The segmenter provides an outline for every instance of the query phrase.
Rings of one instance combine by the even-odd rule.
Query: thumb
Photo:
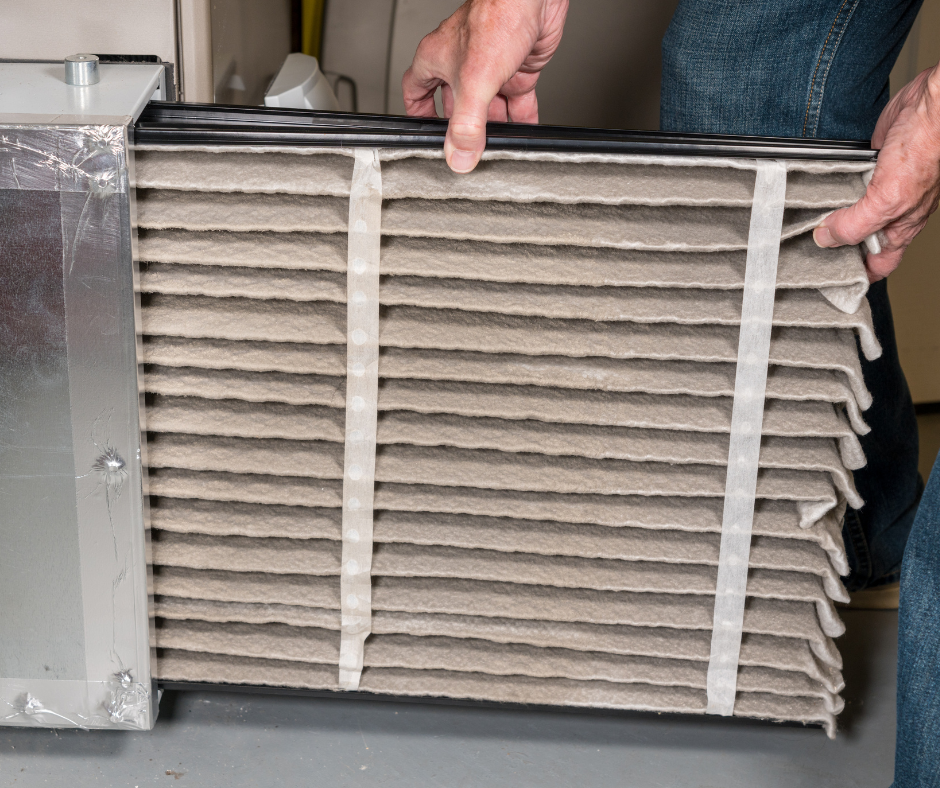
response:
[[[445,157],[452,170],[459,173],[467,173],[474,169],[482,156],[486,141],[486,123],[489,106],[499,89],[498,85],[494,87],[475,80],[467,80],[453,86],[453,111],[450,118],[444,146]]]
[[[824,248],[858,244],[868,237],[884,227],[890,219],[872,197],[869,190],[858,202],[848,207],[838,210],[827,216],[813,232],[813,238],[817,245]]]

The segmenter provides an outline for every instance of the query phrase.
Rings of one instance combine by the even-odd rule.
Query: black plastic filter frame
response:
[[[354,700],[403,704],[467,708],[485,710],[515,711],[578,715],[593,717],[605,717],[651,719],[653,715],[675,721],[708,720],[711,724],[732,725],[750,727],[757,725],[799,728],[823,728],[822,724],[764,718],[738,717],[719,717],[678,712],[657,712],[648,710],[518,703],[432,696],[409,696],[361,691],[319,690],[263,685],[177,681],[158,681],[160,691],[179,692],[223,692],[256,695],[277,695],[332,700]]]
[[[448,121],[436,118],[420,118],[272,108],[151,101],[135,124],[136,144],[366,147],[442,149]],[[626,131],[572,127],[503,123],[487,124],[487,150],[585,153],[629,154],[864,161],[874,161],[877,155],[867,142],[792,138],[697,134],[651,131]]]

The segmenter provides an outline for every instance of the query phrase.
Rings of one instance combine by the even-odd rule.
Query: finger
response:
[[[534,124],[538,124],[538,105],[535,90],[534,89],[518,95],[510,95],[507,100],[509,118],[514,122]]]
[[[825,248],[857,244],[882,228],[895,218],[888,212],[880,199],[870,190],[852,206],[835,211],[823,220],[813,233],[814,240],[818,246]]]
[[[406,114],[415,117],[438,117],[434,99],[438,83],[426,89],[422,93],[417,90],[413,83],[406,88],[406,83],[412,70],[408,70],[403,78],[402,85]]]
[[[481,81],[469,79],[455,86],[453,108],[444,144],[445,157],[452,170],[459,173],[471,172],[479,161],[485,146],[486,134],[486,121],[490,105],[498,90],[498,86],[491,86]]]
[[[506,97],[498,94],[491,102],[487,114],[487,120],[494,122],[507,122],[509,117]]]
[[[907,215],[889,224],[881,231],[877,233],[880,243],[880,249],[868,252],[864,261],[869,273],[870,282],[884,278],[894,271],[901,261],[903,254],[914,239],[925,226],[926,220]]]
[[[448,62],[439,31],[434,31],[423,38],[419,44],[412,63],[402,78],[402,92],[406,111],[409,115],[429,117],[438,117],[434,101],[434,97],[438,88],[447,81]]]
[[[875,255],[869,254],[866,258],[865,263],[868,274],[869,281],[873,283],[885,278],[893,272],[899,265],[902,259],[905,249],[889,249]]]

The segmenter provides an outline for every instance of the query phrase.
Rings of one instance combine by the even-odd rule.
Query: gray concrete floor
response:
[[[168,692],[164,696],[155,730],[145,733],[61,731],[0,728],[0,787],[66,786],[70,788],[168,785],[228,788],[280,786],[505,787],[732,788],[888,788],[893,767],[897,617],[895,612],[845,611],[848,633],[839,641],[845,660],[847,706],[836,741],[829,741],[821,730],[735,720],[671,717],[646,714],[599,715],[220,692]]]

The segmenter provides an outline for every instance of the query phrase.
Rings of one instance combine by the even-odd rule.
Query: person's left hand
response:
[[[814,231],[814,239],[819,246],[828,247],[857,244],[876,232],[882,249],[877,253],[868,253],[866,260],[869,280],[875,282],[888,276],[899,264],[906,248],[925,225],[929,215],[937,209],[940,196],[940,65],[923,72],[894,96],[880,116],[872,138],[872,147],[881,150],[865,195],[856,204],[832,213]]]

